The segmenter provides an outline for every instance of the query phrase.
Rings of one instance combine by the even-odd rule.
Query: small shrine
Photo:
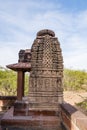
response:
[[[57,130],[61,130],[61,112],[60,105],[63,101],[63,87],[62,83],[63,75],[63,61],[62,52],[60,46],[60,44],[57,37],[55,37],[55,33],[51,30],[45,29],[38,32],[34,41],[32,45],[31,49],[21,50],[19,52],[19,56],[18,63],[9,65],[7,65],[7,67],[17,72],[17,99],[12,108],[6,113],[2,119],[1,123],[2,125],[2,130],[8,129],[9,130]],[[29,80],[29,95],[25,98],[24,91],[24,84],[25,72],[29,72],[30,73]]]

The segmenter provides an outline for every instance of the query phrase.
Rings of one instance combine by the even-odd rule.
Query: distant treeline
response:
[[[87,72],[83,71],[77,70],[64,69],[64,72],[63,85],[65,91],[87,91]],[[5,69],[2,67],[0,69],[0,95],[16,95],[17,91],[16,93],[17,85],[17,73],[11,70]],[[25,95],[29,94],[28,93],[29,76],[27,72],[25,78]]]
[[[64,80],[63,85],[64,83],[63,87],[64,85],[64,90],[73,91],[87,91],[87,72],[85,71],[75,70],[65,69],[64,72]]]
[[[16,92],[17,88],[17,73],[14,71],[7,69],[6,69],[2,67],[0,69],[0,95],[4,96],[4,95],[8,96],[9,95],[17,95],[17,90]],[[27,73],[26,72],[25,79],[25,95],[28,94],[28,85],[29,77]]]

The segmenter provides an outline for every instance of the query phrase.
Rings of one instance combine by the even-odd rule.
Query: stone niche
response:
[[[55,33],[53,31],[49,30],[42,30],[37,33],[36,39],[35,39],[31,48],[31,69],[29,81],[29,101],[30,105],[29,105],[31,109],[40,110],[58,110],[59,108],[59,103],[60,105],[63,101],[63,88],[62,84],[63,74],[63,59],[61,50],[60,45],[60,44],[57,37],[55,37]]]

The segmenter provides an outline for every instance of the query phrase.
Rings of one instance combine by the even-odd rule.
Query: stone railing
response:
[[[85,115],[81,112],[76,109],[76,108],[69,104],[65,103],[64,102],[61,106],[61,112],[62,122],[64,126],[65,126],[67,130],[87,130],[87,116]]]
[[[9,109],[14,103],[17,97],[15,96],[0,96],[0,111],[5,111]]]

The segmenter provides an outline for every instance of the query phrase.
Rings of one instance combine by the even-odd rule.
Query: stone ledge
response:
[[[0,96],[0,100],[16,100],[17,98],[17,96]]]
[[[74,107],[71,105],[67,103],[63,103],[62,105],[61,103],[61,109],[62,121],[65,126],[68,130],[87,130],[87,116],[83,114],[83,113],[79,111]]]
[[[21,130],[26,130],[24,129],[29,130],[59,130],[57,129],[61,130],[61,125],[60,121],[61,122],[58,116],[54,115],[54,112],[53,115],[48,115],[50,114],[46,115],[44,115],[40,114],[42,115],[38,115],[22,116],[13,116],[13,112],[14,108],[12,108],[8,110],[4,115],[1,121],[1,124],[2,130],[5,130],[7,128],[8,130],[12,130],[15,126],[17,130],[18,129],[21,127]]]
[[[82,130],[87,130],[87,117],[86,119],[82,118],[84,119],[77,119],[77,122],[76,123],[78,127]]]

